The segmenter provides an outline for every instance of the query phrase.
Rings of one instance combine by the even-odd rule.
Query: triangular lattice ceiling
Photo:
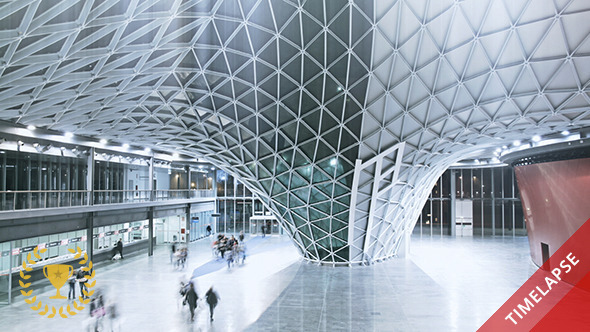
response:
[[[589,124],[590,4],[584,0],[561,1],[531,0],[412,1],[406,0],[352,1],[343,0],[313,1],[226,0],[222,1],[102,1],[8,1],[0,5],[0,119],[113,140],[131,140],[203,156],[230,169],[272,206],[307,259],[325,262],[364,262],[393,255],[402,233],[410,229],[432,184],[448,165],[477,146],[501,144],[505,141]],[[406,143],[397,178],[400,182],[373,206],[361,200],[356,207],[356,216],[370,215],[369,210],[382,214],[372,223],[371,238],[365,242],[361,219],[349,230],[350,195],[356,159],[368,160],[400,142]]]

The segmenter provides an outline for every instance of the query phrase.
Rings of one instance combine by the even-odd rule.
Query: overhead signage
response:
[[[29,246],[21,248],[21,252],[23,252],[24,253],[33,251],[37,246],[35,245],[31,246]]]

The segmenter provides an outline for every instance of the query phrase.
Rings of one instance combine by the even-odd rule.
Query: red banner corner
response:
[[[590,330],[590,218],[508,299],[481,327],[478,331],[577,331]]]

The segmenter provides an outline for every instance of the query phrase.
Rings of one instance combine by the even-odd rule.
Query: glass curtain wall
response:
[[[28,209],[36,208],[63,207],[81,205],[85,200],[87,194],[82,191],[86,190],[87,159],[84,154],[80,154],[81,157],[74,157],[58,156],[12,151],[0,151],[0,205],[3,210]],[[13,191],[21,191],[16,193]]]
[[[241,233],[239,232],[249,233],[251,228],[250,225],[250,219],[257,211],[261,214],[266,212],[262,204],[243,183],[241,183],[229,174],[222,170],[217,170],[216,174],[217,184],[217,191],[218,201],[217,199],[218,212],[220,216],[217,220],[217,231],[223,233]]]
[[[447,171],[438,179],[431,192],[428,200],[425,204],[420,217],[414,229],[415,233],[426,235],[443,235],[450,234],[451,220],[451,210],[450,173]]]
[[[492,168],[458,169],[445,171],[433,188],[414,229],[414,234],[427,235],[451,235],[451,227],[455,225],[451,220],[451,197],[453,193],[455,200],[466,200],[472,203],[473,236],[526,236],[526,228],[513,167],[496,167]],[[455,192],[451,193],[451,171],[455,171]]]

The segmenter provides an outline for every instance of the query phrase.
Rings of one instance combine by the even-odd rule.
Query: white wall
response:
[[[157,190],[165,190],[170,189],[170,175],[168,174],[168,170],[167,168],[163,168],[155,167],[154,170],[154,177],[157,181]]]

